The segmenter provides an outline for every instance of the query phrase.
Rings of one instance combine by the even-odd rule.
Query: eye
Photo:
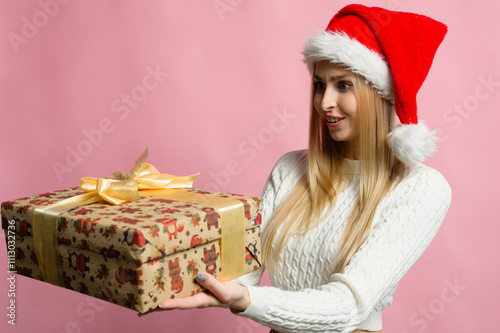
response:
[[[315,91],[324,91],[325,89],[325,84],[323,82],[319,81],[314,81],[314,87]]]
[[[353,86],[351,82],[345,81],[339,81],[338,84],[338,88],[341,90],[347,90]]]

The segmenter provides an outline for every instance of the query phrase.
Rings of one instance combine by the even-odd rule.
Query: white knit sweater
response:
[[[263,268],[235,280],[248,286],[252,303],[244,312],[237,313],[281,332],[351,332],[357,329],[374,331],[382,329],[382,312],[392,301],[397,285],[403,276],[424,252],[440,227],[451,201],[451,190],[447,182],[439,172],[421,164],[415,164],[409,171],[405,179],[384,198],[377,209],[370,234],[342,274],[330,274],[329,270],[337,244],[344,229],[358,193],[359,161],[347,160],[353,166],[354,176],[352,184],[338,195],[333,213],[326,218],[303,239],[304,244],[299,244],[299,238],[295,237],[289,242],[279,259],[279,269],[283,272],[281,280],[273,271],[269,270],[272,287],[257,287],[263,272]],[[263,230],[274,211],[305,172],[307,161],[307,150],[286,153],[277,163],[269,177],[262,194],[263,213],[262,224]]]

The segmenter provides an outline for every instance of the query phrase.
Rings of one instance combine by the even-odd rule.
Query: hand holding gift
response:
[[[244,311],[250,304],[250,296],[247,287],[232,281],[221,282],[211,275],[207,274],[198,273],[195,279],[202,287],[208,289],[203,293],[199,293],[190,297],[179,299],[169,299],[162,302],[159,307],[166,310],[177,309],[187,309],[213,307],[220,307],[229,308],[234,311]]]

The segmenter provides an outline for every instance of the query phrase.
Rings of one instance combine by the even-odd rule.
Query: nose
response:
[[[337,94],[334,89],[328,89],[327,87],[323,93],[320,106],[321,106],[321,110],[326,112],[331,110],[337,107]]]

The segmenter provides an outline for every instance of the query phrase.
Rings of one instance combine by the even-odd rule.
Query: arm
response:
[[[266,182],[261,195],[262,215],[262,223],[260,228],[261,236],[274,211],[279,204],[291,188],[291,186],[285,189],[282,188],[283,181],[287,176],[296,172],[300,173],[302,172],[301,168],[295,171],[298,159],[305,157],[304,151],[297,151],[293,152],[290,152],[284,155],[277,161]],[[263,266],[257,270],[233,280],[233,281],[245,286],[258,286],[262,277],[265,267]]]
[[[258,286],[265,268],[261,266],[259,269],[228,282],[220,283],[208,274],[202,275],[197,277],[198,283],[218,296],[214,298],[213,294],[200,293],[191,297],[180,299],[165,300],[160,307],[170,309],[178,308],[178,309],[201,308],[209,306],[230,307],[236,311],[246,309],[250,301],[248,295],[246,285]],[[282,156],[275,165],[266,182],[261,195],[262,215],[262,222],[260,229],[262,233],[274,210],[284,197],[282,189],[283,179],[289,175],[297,164],[299,158],[304,156],[305,151],[297,151],[295,152],[290,152]],[[246,299],[236,300],[241,297]],[[223,298],[226,302],[220,302]],[[235,297],[228,296],[228,294]]]
[[[334,274],[330,276],[328,283],[315,289],[304,289],[296,291],[286,291],[271,287],[242,286],[231,281],[223,284],[208,279],[199,283],[213,292],[208,294],[202,293],[187,299],[167,300],[162,304],[170,308],[182,308],[216,306],[224,306],[239,311],[239,315],[250,318],[262,324],[280,331],[307,332],[353,332],[370,313],[379,300],[394,290],[401,278],[423,253],[436,233],[450,204],[451,192],[446,180],[435,170],[425,170],[407,178],[383,200],[377,211],[374,226],[367,239],[352,259],[350,264],[342,274]],[[275,203],[281,202],[277,194]],[[218,288],[228,283],[235,284]]]
[[[422,173],[409,177],[386,197],[377,212],[377,222],[367,239],[342,274],[333,274],[327,284],[315,289],[305,289],[298,291],[285,291],[271,287],[248,287],[251,304],[241,315],[252,319],[278,330],[300,332],[352,332],[367,317],[379,300],[391,290],[395,288],[402,277],[423,253],[436,233],[450,204],[451,192],[446,180],[435,170],[427,170]]]

